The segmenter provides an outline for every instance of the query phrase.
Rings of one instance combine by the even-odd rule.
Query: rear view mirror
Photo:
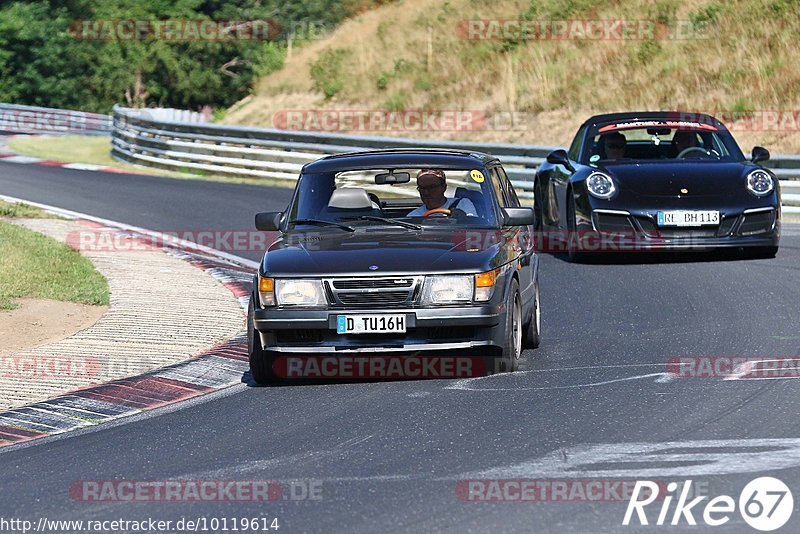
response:
[[[282,212],[265,212],[256,214],[255,219],[255,226],[258,231],[275,231],[279,230],[280,224],[282,217]]]
[[[662,136],[666,136],[670,134],[671,130],[671,129],[667,127],[664,127],[660,128],[649,128],[647,129],[647,133],[652,136],[655,135]]]
[[[411,180],[410,173],[406,172],[395,173],[391,171],[388,173],[380,173],[375,176],[375,184],[379,185],[390,184],[402,184],[407,183]]]

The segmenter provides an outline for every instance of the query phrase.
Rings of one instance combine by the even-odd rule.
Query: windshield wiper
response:
[[[303,224],[321,226],[325,226],[336,227],[349,232],[355,232],[354,228],[350,226],[334,222],[314,219],[299,219],[297,220],[293,220],[288,224]]]
[[[395,224],[410,229],[421,230],[422,226],[415,224],[395,219],[381,217],[375,216],[359,216],[356,220],[367,220],[387,223],[391,224]]]

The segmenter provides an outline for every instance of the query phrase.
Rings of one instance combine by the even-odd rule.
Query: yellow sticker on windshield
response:
[[[483,183],[485,178],[482,172],[478,170],[473,170],[470,172],[470,176],[475,182],[479,183]]]

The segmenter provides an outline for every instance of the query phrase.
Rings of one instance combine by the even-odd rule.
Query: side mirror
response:
[[[563,166],[572,173],[576,172],[574,168],[569,161],[568,155],[566,151],[562,149],[558,149],[549,153],[546,158],[547,162],[554,165],[561,165]]]
[[[524,226],[533,225],[535,221],[535,213],[533,208],[529,207],[522,207],[510,208],[503,208],[504,216],[504,226]]]
[[[256,214],[255,219],[255,226],[258,231],[275,231],[279,230],[281,221],[283,214],[282,212],[265,212]]]
[[[754,163],[770,160],[770,155],[769,151],[765,148],[760,146],[756,146],[752,149],[751,160]]]

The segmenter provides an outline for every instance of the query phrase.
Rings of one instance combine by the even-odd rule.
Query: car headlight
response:
[[[597,198],[606,200],[612,197],[616,192],[616,188],[611,177],[603,173],[597,172],[593,172],[586,178],[586,183],[589,193]]]
[[[283,280],[279,279],[275,281],[275,294],[277,305],[294,306],[316,306],[323,305],[325,302],[324,292],[321,280]]]
[[[446,304],[472,301],[474,286],[474,278],[470,275],[459,275],[455,276],[428,276],[425,281],[422,297],[422,304]]]
[[[773,191],[775,186],[773,178],[766,171],[760,170],[754,170],[747,177],[747,188],[750,192],[759,197],[763,197],[769,195]]]

